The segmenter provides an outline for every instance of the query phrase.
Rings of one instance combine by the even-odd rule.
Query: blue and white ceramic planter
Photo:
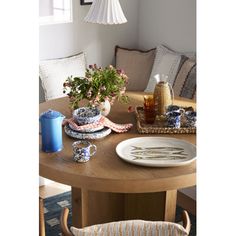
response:
[[[73,111],[73,117],[76,122],[80,125],[83,125],[93,123],[97,121],[101,118],[101,114],[100,110],[96,107],[82,107]]]

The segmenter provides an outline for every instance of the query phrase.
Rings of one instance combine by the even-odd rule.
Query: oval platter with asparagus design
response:
[[[116,152],[120,158],[126,161],[137,165],[155,167],[171,167],[185,165],[190,163],[196,159],[196,146],[188,142],[178,139],[174,138],[158,137],[142,137],[136,138],[128,139],[119,143],[116,148]]]

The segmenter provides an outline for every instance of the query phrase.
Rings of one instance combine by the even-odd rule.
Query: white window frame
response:
[[[63,16],[59,17],[61,16],[54,16],[56,15],[50,16],[42,16],[40,17],[39,15],[39,25],[41,26],[46,25],[59,24],[68,23],[72,23],[73,21],[73,2],[72,0],[68,0],[70,4],[69,17]]]

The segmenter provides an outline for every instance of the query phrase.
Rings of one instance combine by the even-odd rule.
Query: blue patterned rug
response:
[[[46,198],[44,201],[45,223],[46,231],[46,236],[61,236],[59,223],[61,211],[63,207],[66,207],[70,209],[70,211],[68,219],[68,226],[70,227],[72,224],[71,203],[71,192],[69,191],[52,197]],[[190,236],[196,236],[196,217],[190,214],[189,213],[190,217],[192,226],[191,227]],[[176,213],[176,222],[180,222],[181,220],[181,213],[183,209],[181,207],[177,206]]]

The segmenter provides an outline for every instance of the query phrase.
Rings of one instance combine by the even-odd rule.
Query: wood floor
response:
[[[45,185],[39,187],[39,193],[40,197],[44,199],[48,197],[54,196],[58,194],[60,194],[64,192],[70,191],[71,189],[71,187],[67,185],[62,184],[55,182]]]
[[[61,193],[66,192],[71,190],[71,187],[67,185],[65,185],[55,182],[42,186],[39,187],[39,195],[44,199],[48,197],[54,196]],[[178,192],[177,197],[177,204],[186,210],[190,213],[194,215],[196,215],[196,201],[184,194],[185,193]]]

